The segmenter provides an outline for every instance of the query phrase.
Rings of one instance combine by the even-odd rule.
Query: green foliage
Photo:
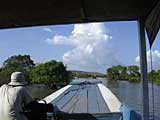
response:
[[[129,66],[127,67],[119,65],[118,66],[114,66],[110,68],[107,69],[107,77],[108,79],[119,80],[127,80],[131,82],[138,82],[140,81],[140,77],[139,68],[138,66]]]
[[[155,84],[156,82],[159,86],[160,84],[160,70],[157,71],[157,76],[155,80]]]
[[[138,76],[133,76],[129,75],[127,79],[129,82],[140,82],[140,77]]]
[[[88,78],[92,77],[92,75],[84,73],[82,74],[74,74],[75,77],[82,78]]]
[[[37,65],[35,68],[33,68],[30,74],[30,78],[31,78],[33,83],[46,83],[44,84],[53,83],[60,83],[67,84],[68,81],[70,76],[69,72],[67,71],[65,66],[64,66],[62,62],[57,62],[53,60],[51,61]]]
[[[5,62],[4,60],[3,67],[4,68],[8,68],[12,70],[27,71],[29,71],[32,67],[33,69],[34,64],[35,65],[33,61],[33,59],[32,61],[29,55],[18,55],[16,56],[17,55],[9,57]]]
[[[72,75],[71,72],[67,71],[65,66],[64,66],[62,62],[58,62],[54,60],[47,62],[43,64],[38,64],[40,65],[35,66],[34,62],[31,59],[29,55],[16,55],[10,57],[5,61],[4,62],[2,68],[0,68],[0,85],[6,83],[8,83],[10,80],[11,73],[17,71],[23,72],[25,76],[26,80],[30,80],[27,82],[38,83],[43,83],[47,84],[52,83],[67,84],[69,79],[73,76]]]
[[[109,79],[115,79],[113,80],[123,79],[127,79],[127,68],[123,66],[119,65],[117,66],[113,66],[112,68],[108,68],[107,71],[107,75]]]
[[[4,61],[3,65],[0,71],[0,84],[4,83],[8,83],[10,80],[11,73],[17,71],[23,72],[26,78],[26,80],[29,80],[29,76],[28,74],[30,70],[34,67],[34,64],[29,55],[17,55],[9,57],[6,61]]]
[[[128,66],[127,69],[129,73],[131,76],[136,76],[134,77],[139,76],[140,76],[139,69],[139,67],[137,66]]]
[[[153,70],[152,71],[148,73],[148,78],[149,82],[150,82],[154,81],[152,82],[160,85],[160,70],[157,71]]]
[[[5,84],[3,83],[8,83],[10,81],[10,77],[12,72],[12,70],[6,68],[2,68],[4,69],[1,69],[0,74],[0,85]]]
[[[126,67],[125,66],[117,65],[119,66],[114,66],[110,68],[107,69],[107,77],[108,79],[117,80],[128,80],[130,82],[140,82],[140,78],[139,67],[137,66],[133,66],[135,65]],[[148,78],[149,82],[153,82],[152,81],[157,84],[160,84],[160,70],[156,71],[154,70],[148,73]]]
[[[94,79],[98,77],[102,78],[106,78],[106,76],[102,74],[91,73],[87,72],[82,72],[84,73],[80,72],[78,72],[74,73],[76,72],[71,72],[72,74],[72,78],[76,77],[81,78],[93,78]]]

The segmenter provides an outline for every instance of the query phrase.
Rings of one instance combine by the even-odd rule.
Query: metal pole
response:
[[[145,22],[143,20],[139,20],[138,22],[139,32],[139,44],[140,60],[141,75],[142,87],[142,106],[143,104],[142,108],[143,106],[142,111],[143,112],[142,119],[145,120],[149,120],[149,103],[148,88],[147,72],[147,65],[146,50],[146,44],[145,35],[145,31],[144,26],[145,28]]]

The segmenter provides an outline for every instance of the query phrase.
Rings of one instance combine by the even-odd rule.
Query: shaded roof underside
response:
[[[28,0],[6,0],[0,3],[0,28],[10,28],[19,27],[34,26],[45,25],[66,24],[74,23],[91,22],[112,21],[131,20],[135,20],[146,17],[151,11],[154,7],[157,4],[158,0],[122,0],[124,1],[118,0],[65,0],[50,0],[46,1]]]

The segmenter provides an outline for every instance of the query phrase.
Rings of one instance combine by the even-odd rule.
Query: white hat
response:
[[[27,83],[25,80],[24,74],[21,72],[13,72],[11,76],[11,82],[8,84],[11,85],[15,86],[20,85],[26,85]]]

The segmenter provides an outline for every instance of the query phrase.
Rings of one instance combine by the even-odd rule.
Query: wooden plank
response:
[[[77,85],[73,85],[57,98],[56,99],[52,101],[52,104],[56,105],[61,111],[69,113],[106,113],[110,112],[106,103],[99,89],[97,84],[81,84]]]
[[[105,101],[108,107],[111,112],[120,112],[121,103],[113,93],[106,87],[102,84],[98,84],[98,87],[103,97],[103,98]]]
[[[98,85],[96,85],[96,89],[97,93],[96,96],[97,94],[98,102],[97,100],[99,107],[99,112],[102,113],[106,113],[110,112],[109,109],[102,96],[99,89],[98,90]]]
[[[78,101],[75,105],[75,108],[73,112],[76,113],[87,113],[87,105],[88,107],[87,98],[87,92],[86,85],[82,85],[84,86],[81,86],[81,91],[78,97]]]

